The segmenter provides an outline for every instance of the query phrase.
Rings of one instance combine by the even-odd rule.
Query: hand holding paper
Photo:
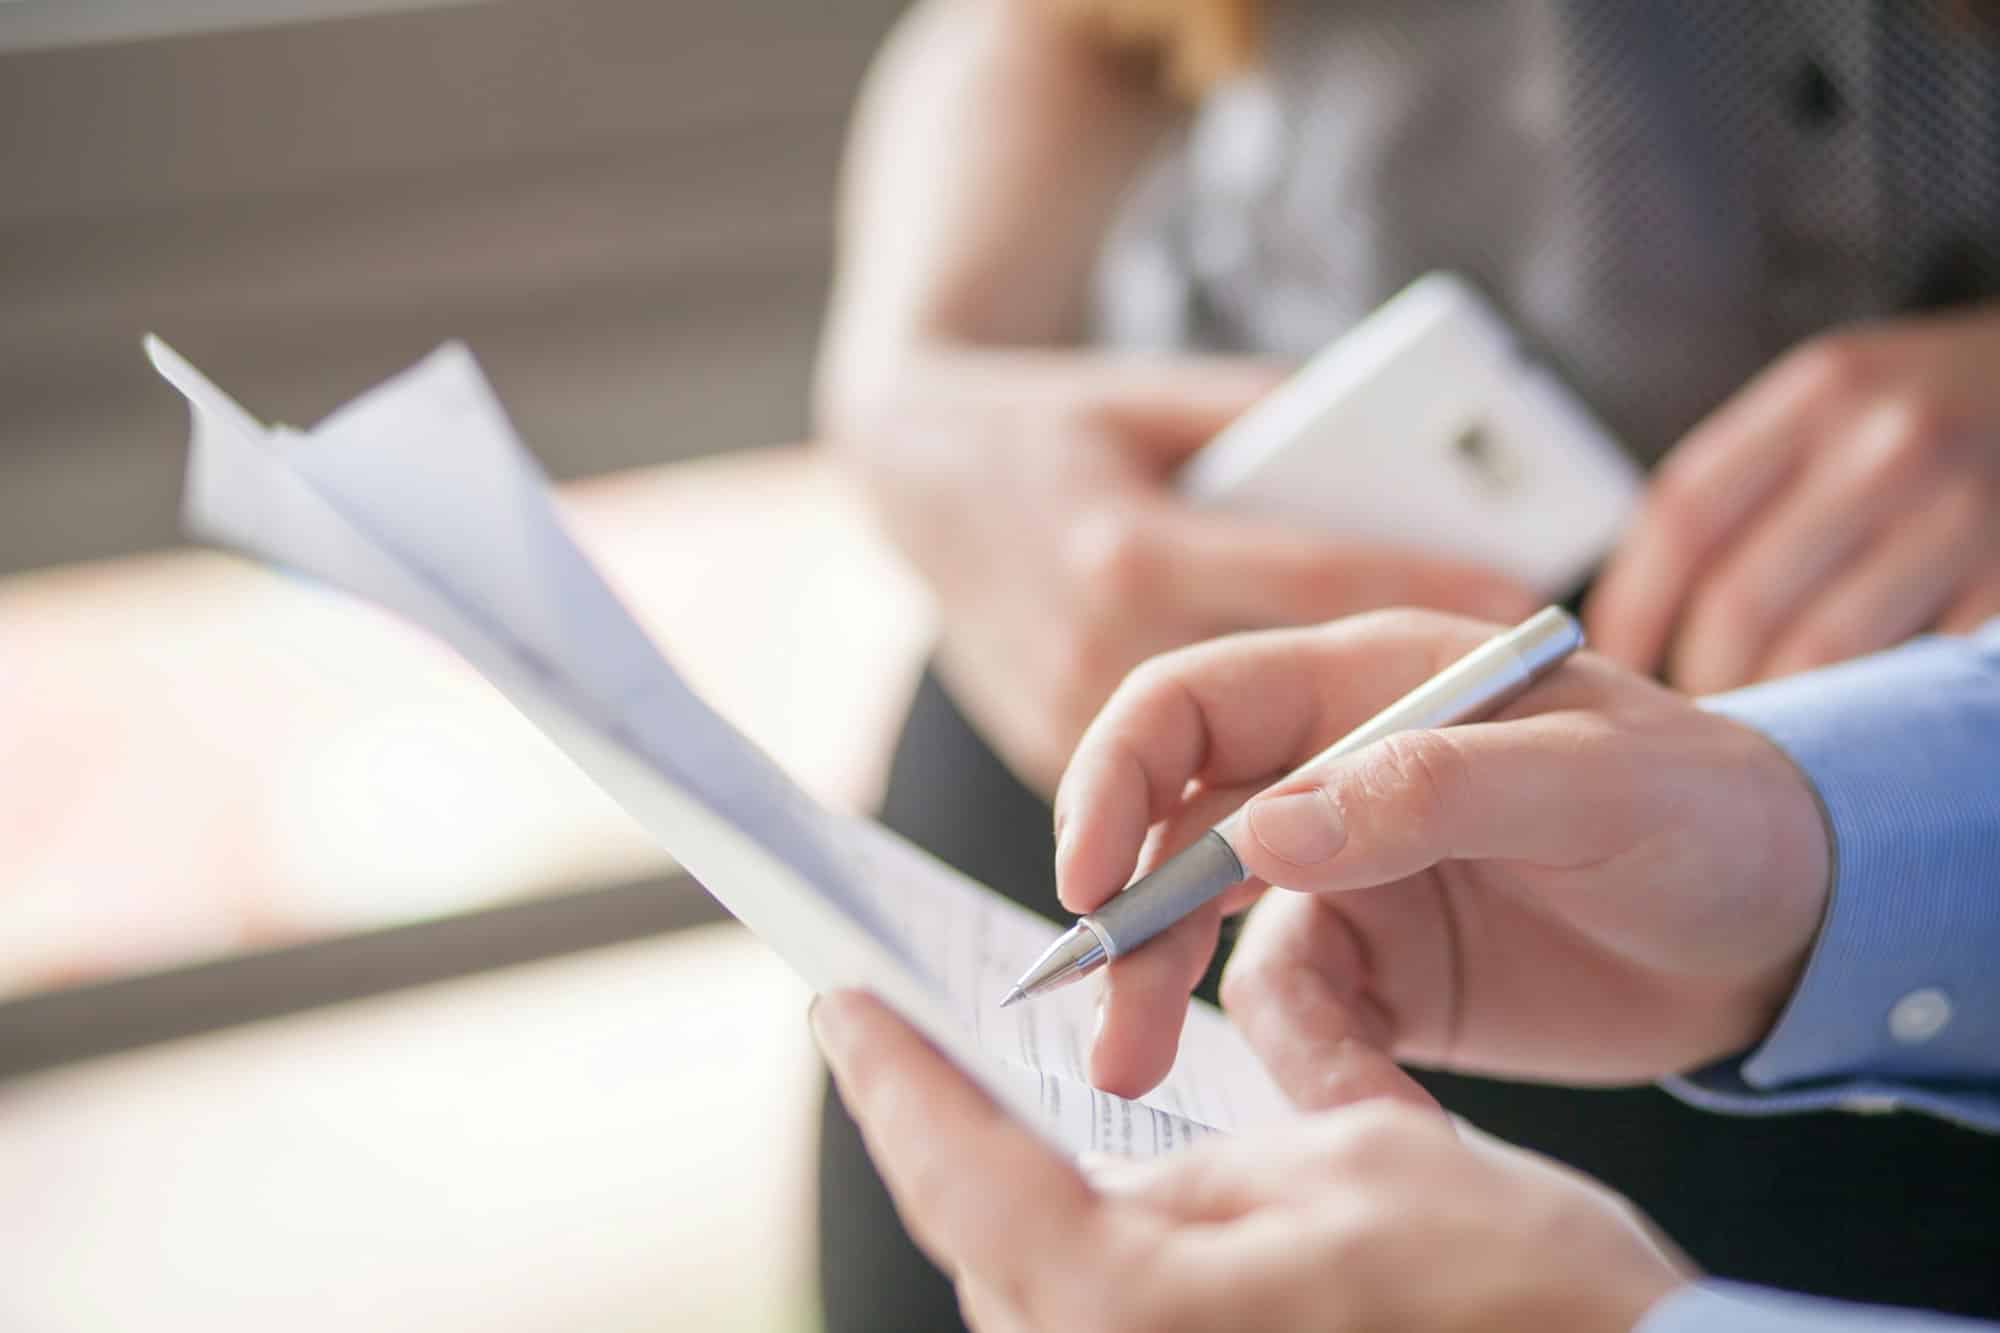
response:
[[[993,1011],[1010,966],[1045,939],[1049,924],[947,869],[872,823],[826,813],[682,683],[564,531],[543,475],[521,445],[467,351],[451,345],[304,433],[264,428],[164,344],[148,340],[155,366],[188,397],[195,413],[185,519],[193,533],[315,577],[421,624],[451,644],[817,990],[859,986],[880,994],[1013,1112],[1067,1149],[1149,1153],[1289,1114],[1282,1097],[1226,1022],[1205,1006],[1192,1014],[1179,1068],[1142,1103],[1127,1102],[1090,1089],[1083,1074],[1091,1001],[1084,993],[1019,1014]]]

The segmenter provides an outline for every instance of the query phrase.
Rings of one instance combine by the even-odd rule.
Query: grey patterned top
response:
[[[1205,347],[1303,358],[1422,271],[1454,267],[1480,282],[1642,457],[1656,457],[1727,393],[1800,339],[1842,321],[1981,298],[2000,289],[2000,48],[1992,32],[1940,0],[1275,0],[1265,69],[1215,91],[1140,184],[1107,244],[1098,280],[1098,334],[1112,345]]]

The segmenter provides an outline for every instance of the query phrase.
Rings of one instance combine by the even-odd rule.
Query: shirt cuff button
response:
[[[1907,1045],[1923,1044],[1937,1036],[1950,1022],[1953,1016],[1952,1004],[1945,992],[1936,988],[1924,988],[1909,993],[1896,1002],[1888,1016],[1889,1033],[1897,1042]]]

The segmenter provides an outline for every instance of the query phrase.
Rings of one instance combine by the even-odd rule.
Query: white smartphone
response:
[[[1439,271],[1420,278],[1327,348],[1193,456],[1177,478],[1183,494],[1204,503],[1485,565],[1511,574],[1553,600],[1574,591],[1608,552],[1629,520],[1643,488],[1640,471],[1578,397],[1547,368],[1530,359],[1504,319],[1466,280]]]

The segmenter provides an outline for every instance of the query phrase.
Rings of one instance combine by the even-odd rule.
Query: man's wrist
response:
[[[1811,1105],[1840,1106],[1848,1092],[1868,1080],[1989,1082],[2000,1074],[2000,1002],[1987,960],[1997,928],[1986,877],[2000,860],[2000,788],[1991,761],[2000,736],[2000,634],[1982,641],[1932,638],[1875,657],[1705,700],[1702,707],[1755,728],[1776,744],[1808,778],[1831,832],[1832,884],[1823,924],[1791,996],[1762,1042],[1746,1055],[1668,1086],[1718,1109],[1805,1109],[1730,1105],[1733,1100],[1816,1088]]]

